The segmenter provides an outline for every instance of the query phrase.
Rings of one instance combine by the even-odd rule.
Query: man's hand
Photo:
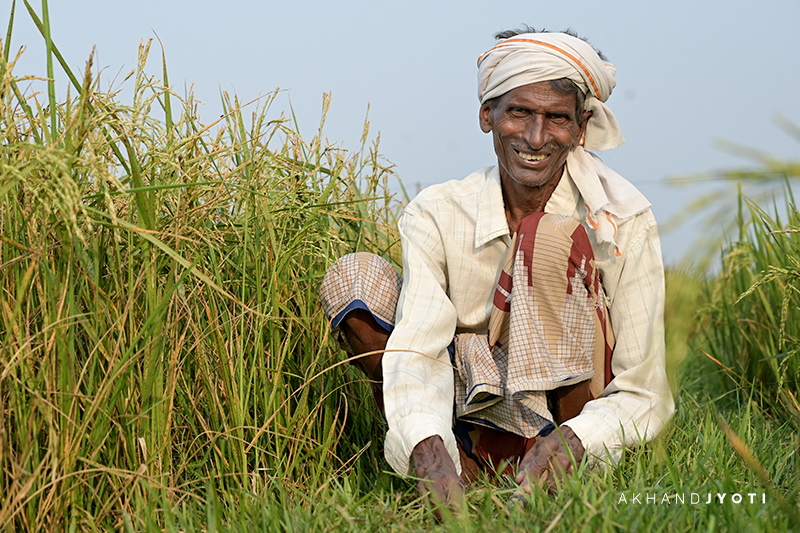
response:
[[[456,470],[455,464],[446,449],[443,441],[440,436],[436,435],[427,438],[417,444],[412,453],[417,476],[420,480],[417,485],[417,489],[420,496],[430,496],[433,492],[438,499],[452,509],[461,504],[463,496],[463,483]],[[436,511],[437,518],[441,519],[440,513]]]
[[[520,464],[520,468],[515,480],[524,492],[530,493],[532,484],[537,484],[551,492],[556,489],[556,480],[561,480],[564,475],[573,474],[573,464],[564,445],[564,440],[575,458],[575,464],[579,464],[585,453],[585,449],[580,440],[568,426],[561,426],[545,437],[539,439],[527,453]]]

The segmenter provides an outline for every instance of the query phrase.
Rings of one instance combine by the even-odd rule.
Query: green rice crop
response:
[[[703,311],[706,355],[719,366],[722,386],[727,391],[742,388],[775,417],[790,421],[800,428],[800,387],[797,382],[800,378],[800,216],[795,208],[792,193],[788,190],[782,210],[788,214],[788,220],[783,223],[778,215],[772,216],[755,204],[747,202],[748,217],[743,215],[745,199],[740,196],[739,237],[723,255],[721,272],[709,289],[708,301]]]
[[[690,250],[686,255],[697,266],[706,268],[711,264],[722,244],[731,238],[742,223],[741,214],[749,215],[737,208],[742,192],[755,205],[786,204],[787,197],[784,192],[791,196],[792,187],[797,185],[800,178],[800,159],[778,157],[757,149],[721,140],[717,145],[722,150],[751,162],[752,166],[703,172],[687,176],[671,176],[666,182],[674,186],[688,186],[712,182],[716,185],[707,192],[699,194],[661,227],[662,231],[673,231],[683,224],[688,224],[701,229],[695,238]],[[778,113],[773,120],[789,137],[800,143],[800,127]]]
[[[678,394],[680,390],[680,374],[687,356],[690,352],[690,340],[697,334],[697,325],[696,316],[697,308],[702,298],[706,280],[702,274],[689,268],[680,268],[668,267],[665,272],[665,282],[666,288],[664,313],[666,344],[666,367],[673,394]]]
[[[292,487],[316,486],[323,475],[349,470],[357,461],[376,461],[368,437],[375,431],[369,409],[363,409],[359,386],[344,378],[347,366],[337,365],[315,291],[327,264],[344,253],[367,248],[390,257],[396,252],[388,183],[391,171],[370,142],[366,123],[360,150],[350,153],[325,144],[321,133],[306,143],[284,118],[269,115],[276,92],[246,106],[224,94],[225,116],[217,125],[200,124],[192,94],[180,99],[168,85],[165,65],[162,81],[146,72],[150,42],[140,46],[138,65],[130,78],[133,103],[126,105],[101,90],[92,78],[91,57],[80,82],[67,70],[76,96],[56,105],[51,81],[44,101],[13,74],[15,58],[4,57],[0,93],[3,150],[0,167],[0,484],[3,490],[0,527],[25,530],[121,526],[124,515],[154,497],[174,505],[205,497],[208,485],[224,490],[252,491],[279,482]],[[60,57],[48,38],[49,57]],[[368,438],[342,438],[345,432]],[[330,102],[324,97],[323,118]]]

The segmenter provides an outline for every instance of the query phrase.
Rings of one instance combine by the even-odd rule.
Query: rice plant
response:
[[[707,321],[703,330],[706,340],[707,354],[724,372],[721,382],[726,390],[742,387],[778,418],[792,421],[800,428],[800,406],[798,402],[800,371],[800,215],[795,208],[793,195],[788,189],[783,209],[774,208],[776,215],[771,216],[762,208],[752,202],[746,201],[748,216],[744,215],[745,199],[740,196],[739,213],[739,239],[732,244],[722,259],[722,269],[717,279],[710,285],[708,303],[703,313]],[[788,214],[789,220],[783,223],[778,215],[782,211]]]
[[[707,268],[712,262],[724,242],[734,237],[741,213],[737,208],[738,198],[742,191],[757,205],[770,205],[778,195],[781,207],[785,202],[784,190],[790,194],[800,178],[800,160],[781,158],[760,150],[722,140],[718,145],[721,150],[750,161],[754,166],[699,173],[694,175],[668,177],[667,184],[674,186],[687,186],[711,182],[717,185],[713,190],[700,194],[662,226],[662,232],[675,231],[680,225],[692,220],[702,229],[686,256],[703,268]],[[800,143],[800,127],[781,115],[776,115],[775,124],[790,137]]]

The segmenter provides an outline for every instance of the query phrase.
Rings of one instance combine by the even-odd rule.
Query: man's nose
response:
[[[546,133],[544,116],[533,112],[526,123],[526,127],[524,133],[524,137],[526,141],[532,148],[537,149],[542,148],[546,142]]]

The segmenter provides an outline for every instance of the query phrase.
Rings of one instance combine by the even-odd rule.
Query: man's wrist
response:
[[[561,425],[559,429],[566,443],[573,455],[576,463],[580,463],[585,455],[585,447],[580,439],[568,425]]]
[[[392,418],[391,413],[386,413],[390,421],[385,442],[385,451],[386,457],[392,467],[398,474],[416,476],[412,453],[415,447],[426,438],[437,435],[443,440],[445,447],[459,470],[458,449],[451,428],[452,421],[449,419],[445,420],[432,414],[426,413],[410,413],[405,416]],[[388,384],[384,389],[389,397]]]
[[[442,437],[438,435],[434,435],[424,439],[417,444],[411,453],[417,477],[422,478],[428,478],[431,472],[443,469],[448,470],[452,470],[456,474],[456,467],[446,448]]]

